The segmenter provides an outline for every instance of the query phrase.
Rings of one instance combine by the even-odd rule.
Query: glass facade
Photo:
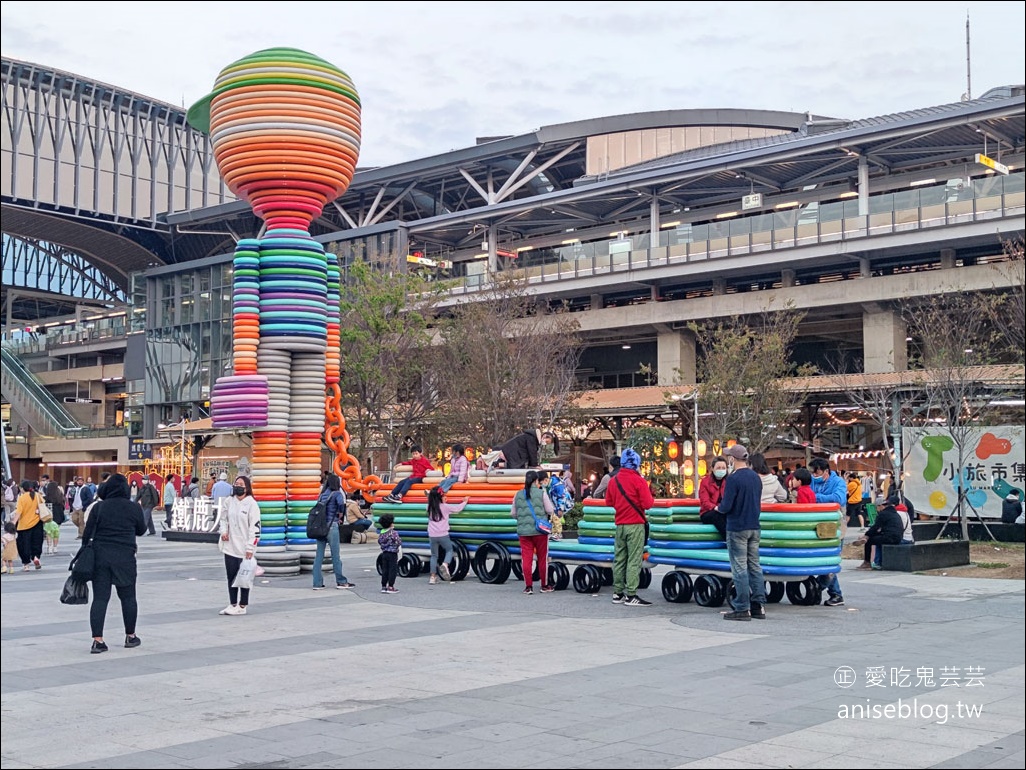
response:
[[[208,416],[211,387],[216,377],[231,370],[232,256],[226,255],[174,273],[163,267],[147,274],[146,285],[145,386],[145,433],[152,436],[159,425],[177,422],[184,416],[193,421]]]
[[[146,436],[154,436],[158,427],[178,422],[184,417],[193,420],[208,417],[211,390],[216,378],[232,371],[232,304],[233,254],[227,254],[190,264],[157,268],[146,273],[144,283],[145,297],[139,289],[138,300],[145,313],[133,313],[133,328],[145,328],[145,360],[142,407]],[[380,265],[391,265],[406,271],[407,229],[392,223],[376,232],[352,238],[335,238],[324,243],[326,250],[339,256],[344,284],[346,267],[356,257]],[[129,412],[139,407],[130,401]]]

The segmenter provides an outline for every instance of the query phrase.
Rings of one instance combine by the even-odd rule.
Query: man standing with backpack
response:
[[[157,490],[151,478],[147,477],[144,482],[143,486],[138,495],[137,501],[142,509],[143,514],[147,527],[147,536],[155,535],[155,528],[152,517],[152,511],[160,503],[160,498]]]

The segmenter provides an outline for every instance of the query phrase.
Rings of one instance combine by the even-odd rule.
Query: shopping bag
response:
[[[238,572],[232,584],[233,588],[249,589],[253,587],[257,565],[255,557],[250,557],[242,561]]]
[[[88,583],[77,580],[74,574],[67,578],[60,596],[60,601],[62,604],[75,605],[83,605],[89,603],[89,590]]]

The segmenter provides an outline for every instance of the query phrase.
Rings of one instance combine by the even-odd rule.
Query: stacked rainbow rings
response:
[[[249,203],[267,227],[265,238],[240,240],[235,253],[233,287],[233,377],[218,379],[211,402],[215,426],[260,426],[253,436],[253,488],[269,530],[260,542],[260,549],[305,548],[305,517],[319,491],[322,437],[337,426],[326,426],[326,386],[339,382],[340,333],[339,318],[340,280],[338,260],[309,236],[309,225],[327,203],[341,196],[350,184],[358,160],[361,131],[360,99],[347,73],[317,56],[293,48],[273,48],[253,53],[222,69],[211,93],[188,110],[188,123],[210,136],[215,160],[228,189]]]

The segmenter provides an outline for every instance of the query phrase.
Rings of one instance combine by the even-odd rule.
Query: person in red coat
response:
[[[637,596],[640,574],[646,542],[647,518],[644,512],[653,506],[654,500],[648,484],[639,473],[640,457],[635,450],[628,448],[621,453],[621,469],[608,485],[605,498],[607,504],[615,509],[614,561],[613,566],[613,603],[629,606],[650,606],[651,602]]]
[[[721,536],[725,538],[726,534],[726,518],[724,513],[719,510],[718,506],[721,499],[728,471],[728,463],[725,457],[717,456],[713,461],[710,473],[703,478],[699,486],[700,520],[703,524],[710,524],[716,527]]]

